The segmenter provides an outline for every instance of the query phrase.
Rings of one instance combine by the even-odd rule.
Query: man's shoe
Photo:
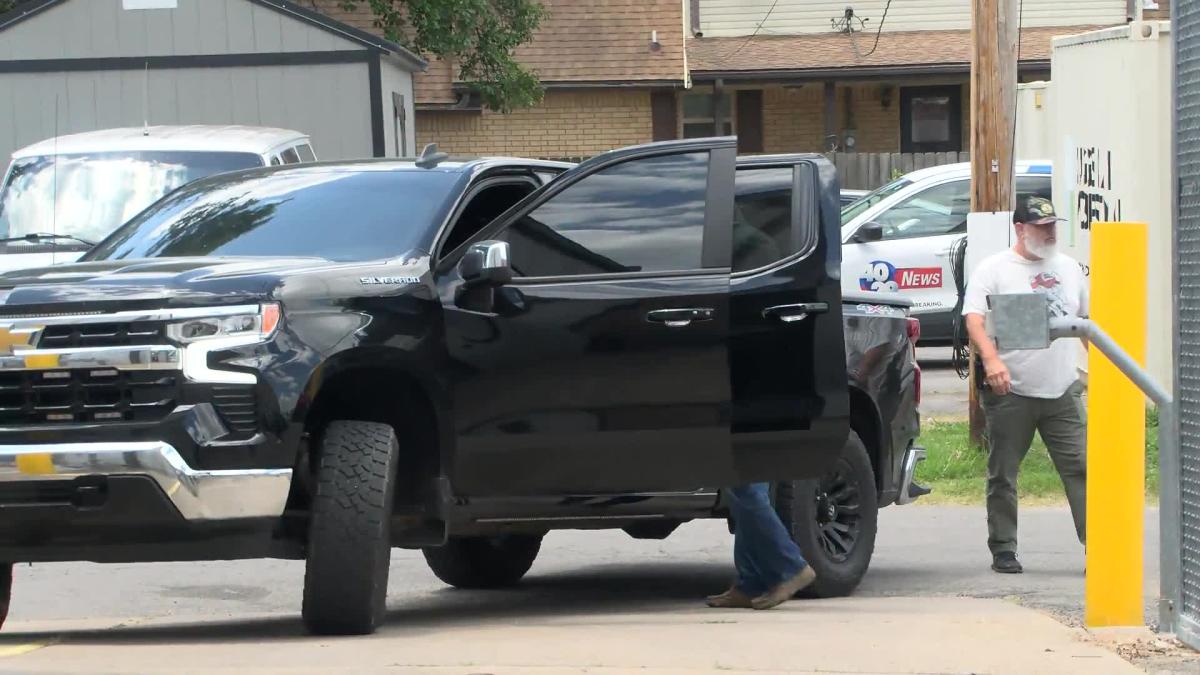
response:
[[[804,568],[792,578],[781,583],[763,595],[753,599],[752,604],[754,609],[759,610],[770,609],[792,598],[797,593],[815,581],[817,575],[810,564]]]
[[[1019,574],[1023,572],[1023,568],[1016,556],[1015,552],[1001,552],[994,555],[992,566],[992,570],[998,573],[1007,574]]]
[[[742,608],[747,609],[752,607],[752,599],[746,594],[734,587],[721,594],[707,597],[705,602],[709,607],[716,608]]]

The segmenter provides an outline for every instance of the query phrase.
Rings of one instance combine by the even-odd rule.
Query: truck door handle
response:
[[[827,312],[829,308],[828,303],[819,302],[771,306],[762,311],[763,318],[776,318],[785,323],[792,323],[802,321],[812,314],[817,314]]]
[[[688,326],[694,321],[707,321],[712,320],[714,312],[713,308],[677,308],[669,309],[654,310],[647,313],[646,317],[647,321],[664,324],[672,328],[679,328]]]
[[[947,257],[951,252],[951,248],[947,247],[936,252],[935,255],[938,257]]]

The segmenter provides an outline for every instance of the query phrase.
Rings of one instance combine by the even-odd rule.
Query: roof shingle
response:
[[[548,84],[666,82],[682,84],[685,78],[682,2],[677,0],[543,0],[548,12],[533,40],[517,49],[515,54],[519,62],[536,72],[541,81]],[[445,62],[431,58],[427,72],[414,77],[414,96],[418,104],[448,104],[457,101],[452,87],[458,79],[456,69]],[[344,23],[380,34],[366,0],[360,0],[355,10],[343,10],[340,0],[304,0],[308,4]],[[651,37],[656,30],[660,48],[651,48]]]
[[[694,38],[688,41],[688,64],[693,75],[705,73],[744,73],[750,76],[777,71],[791,72],[796,71],[842,69],[968,64],[971,60],[971,34],[969,30],[881,33],[877,50],[869,55],[876,39],[872,35],[860,34],[828,33],[776,36]],[[1035,27],[1021,30],[1021,62],[1050,60],[1052,37],[1086,32],[1097,27]]]

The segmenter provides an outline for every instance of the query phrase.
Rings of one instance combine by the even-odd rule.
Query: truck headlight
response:
[[[178,344],[185,345],[200,341],[217,339],[254,337],[263,340],[268,339],[278,327],[280,316],[280,307],[276,304],[264,304],[259,307],[258,312],[214,317],[202,317],[181,321],[167,325],[166,330],[167,337]]]
[[[218,369],[210,366],[209,356],[212,352],[247,346],[265,342],[277,331],[281,317],[280,307],[276,304],[263,304],[256,309],[248,308],[246,312],[216,316],[188,318],[168,324],[166,334],[169,339],[183,346],[182,353],[183,372],[187,379],[194,382],[229,384],[255,384],[258,378],[254,373]]]

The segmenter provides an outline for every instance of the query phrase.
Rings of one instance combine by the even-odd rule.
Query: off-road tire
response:
[[[492,589],[515,585],[529,571],[539,552],[542,540],[542,535],[505,535],[493,537],[474,537],[452,538],[444,546],[425,548],[423,552],[429,567],[438,578],[450,586],[467,589]]]
[[[333,421],[323,431],[310,521],[302,614],[308,631],[325,635],[352,635],[373,633],[384,619],[391,548],[389,528],[394,501],[395,477],[399,451],[396,434],[389,425],[357,421]]]
[[[856,588],[867,571],[873,553],[878,523],[878,498],[874,473],[866,448],[857,434],[852,431],[838,459],[821,478],[778,483],[775,487],[775,506],[777,513],[817,575],[816,581],[799,594],[806,597],[836,597],[848,595]],[[821,499],[822,494],[841,495],[844,499],[833,520],[829,520],[828,499]],[[838,528],[847,527],[854,533],[853,544],[847,552],[836,545],[836,538],[845,540],[847,533]],[[834,539],[822,529],[833,529],[838,536]]]

